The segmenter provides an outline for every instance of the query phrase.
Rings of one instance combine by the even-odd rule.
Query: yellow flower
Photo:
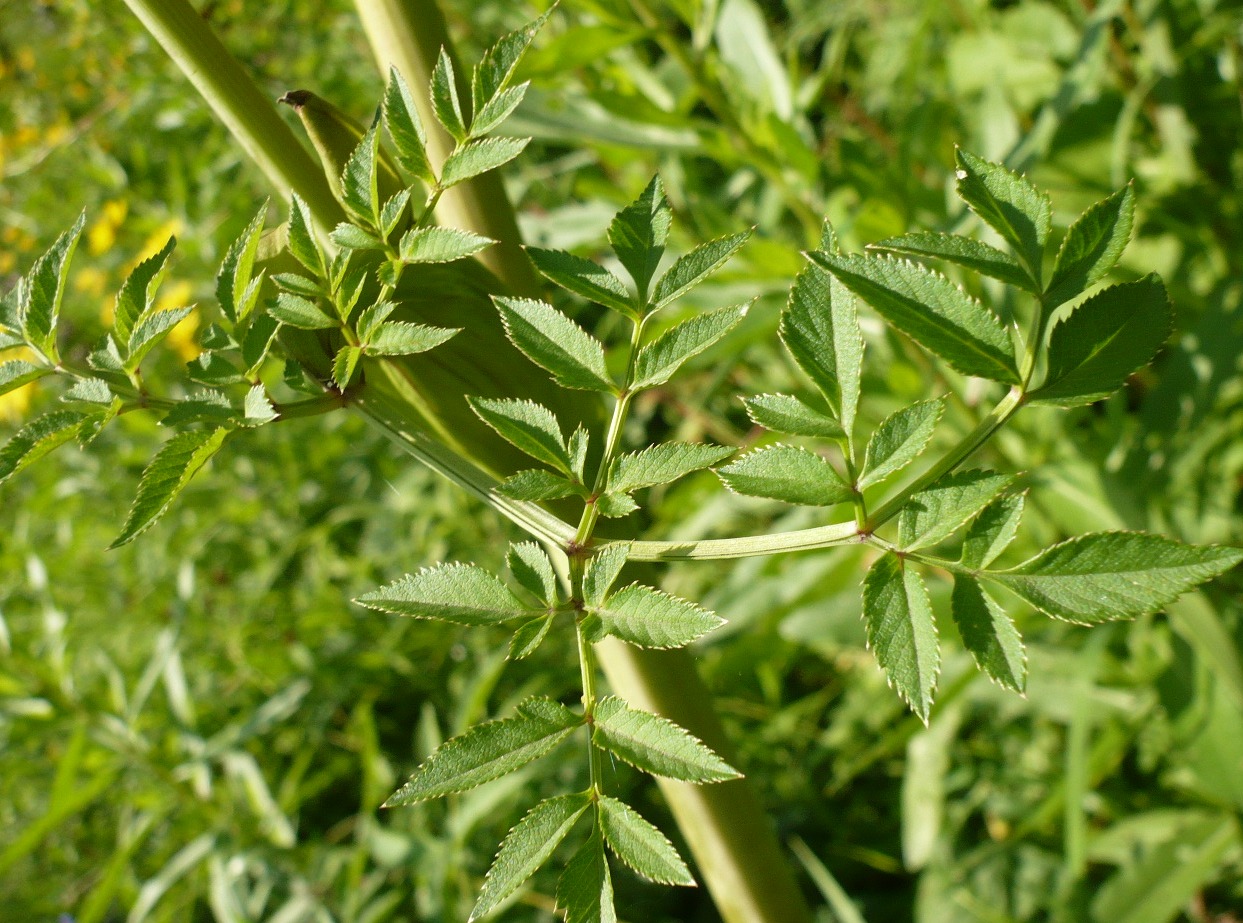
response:
[[[85,267],[76,271],[73,275],[73,283],[76,290],[90,296],[98,296],[104,293],[108,280],[107,274],[96,267]]]
[[[201,352],[196,340],[196,335],[201,323],[201,317],[196,307],[170,331],[166,340],[167,345],[185,362],[189,362],[196,358]],[[157,310],[167,310],[183,306],[192,296],[192,286],[183,280],[170,284],[157,301]]]
[[[123,200],[112,200],[104,204],[100,216],[87,231],[87,241],[88,251],[93,255],[99,255],[110,249],[116,242],[116,233],[126,216],[128,208],[127,203]]]
[[[15,423],[21,420],[28,408],[38,382],[33,382],[0,396],[0,419],[8,423]],[[18,360],[25,360],[30,361],[35,357],[25,348],[3,354],[3,361]]]

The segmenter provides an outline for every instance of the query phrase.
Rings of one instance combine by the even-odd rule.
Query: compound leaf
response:
[[[678,852],[661,831],[622,801],[608,796],[602,796],[599,801],[599,820],[604,839],[616,856],[637,873],[653,881],[666,885],[695,886],[694,879]]]
[[[168,259],[176,245],[176,237],[170,237],[164,247],[153,256],[139,263],[126,279],[117,293],[114,310],[113,329],[118,343],[128,343],[136,326],[145,315],[152,311],[156,293],[164,274]]]
[[[851,499],[852,491],[829,461],[803,448],[780,444],[751,451],[730,464],[717,470],[717,474],[728,488],[739,494],[810,506],[831,506]]]
[[[565,923],[617,923],[612,882],[601,836],[598,831],[593,833],[566,866],[559,881],[556,898],[557,907],[565,912]]]
[[[51,374],[53,370],[49,368],[36,366],[23,360],[14,360],[0,364],[0,395],[3,395],[32,382]]]
[[[1052,209],[1048,196],[1038,190],[1024,177],[999,164],[991,163],[960,149],[957,153],[957,193],[973,211],[1015,248],[1028,269],[1033,282],[1039,285],[1045,244],[1050,230]]]
[[[14,434],[0,451],[0,484],[4,481],[74,437],[85,415],[77,411],[59,409],[30,421]]]
[[[617,492],[607,492],[600,495],[595,502],[600,515],[610,518],[620,518],[628,515],[638,509],[638,505],[629,494]]]
[[[301,329],[330,329],[338,326],[338,322],[327,314],[315,303],[303,297],[282,291],[268,306],[268,313],[283,324]]]
[[[637,489],[670,483],[688,474],[711,466],[734,454],[735,448],[685,443],[665,443],[618,456],[614,461],[608,476],[608,490],[627,493]]]
[[[743,399],[748,415],[755,424],[779,433],[826,438],[841,438],[844,434],[842,426],[838,421],[814,408],[795,396],[783,394],[763,394]]]
[[[504,36],[484,52],[473,72],[472,87],[472,99],[476,114],[498,96],[508,85],[518,64],[535,36],[545,23],[551,13],[550,9],[541,16],[519,29]],[[472,124],[472,132],[487,130],[478,127],[477,122]]]
[[[503,621],[525,614],[531,611],[499,579],[480,567],[469,564],[454,563],[437,565],[403,577],[388,585],[359,597],[356,602],[373,609],[416,618],[438,619],[465,625],[484,625]]]
[[[571,459],[560,426],[552,412],[545,407],[534,402],[515,399],[493,399],[473,397],[467,399],[475,413],[501,436],[529,455],[556,468],[568,477],[573,474]]]
[[[379,122],[372,124],[360,140],[347,160],[340,178],[343,204],[358,217],[370,225],[378,227],[380,206],[377,168]]]
[[[731,331],[745,316],[751,304],[747,303],[700,314],[674,326],[640,349],[635,361],[633,389],[648,388],[667,382],[684,362],[713,345]]]
[[[456,141],[461,142],[467,137],[467,132],[462,108],[458,93],[455,69],[446,49],[442,45],[432,74],[430,91],[433,110],[437,119]]]
[[[884,555],[872,566],[864,581],[863,608],[868,644],[893,686],[921,719],[927,724],[940,663],[938,640],[931,604],[922,579],[913,568],[905,566],[895,555]]]
[[[868,245],[868,249],[921,260],[932,258],[948,261],[1034,293],[1039,293],[1028,273],[1013,256],[990,245],[962,236],[936,232],[918,232],[891,238]]]
[[[859,480],[860,489],[879,482],[914,461],[925,449],[944,410],[946,399],[942,397],[910,405],[892,414],[880,424],[869,439]]]
[[[517,628],[511,638],[507,655],[507,659],[512,660],[524,659],[536,650],[546,637],[552,625],[553,615],[545,615],[525,622]]]
[[[1070,227],[1060,248],[1044,302],[1048,310],[1076,296],[1104,277],[1115,264],[1128,243],[1134,220],[1135,203],[1132,185],[1128,185],[1087,209]]]
[[[605,268],[589,260],[564,251],[527,247],[526,251],[538,271],[557,286],[631,317],[636,316],[632,297],[622,280]]]
[[[981,670],[999,684],[1021,693],[1025,691],[1026,675],[1026,657],[1021,638],[1013,623],[1000,606],[987,594],[976,580],[964,575],[956,575],[951,602],[951,612],[965,646]]]
[[[508,566],[516,581],[542,603],[547,606],[554,606],[557,595],[557,579],[551,563],[546,553],[534,541],[511,544],[507,557]]]
[[[510,341],[533,361],[551,373],[555,381],[565,388],[610,392],[615,388],[608,373],[602,344],[569,318],[544,301],[496,296],[494,298]]]
[[[295,192],[291,197],[290,215],[287,238],[287,245],[290,252],[315,278],[325,277],[326,269],[323,254],[313,230],[313,225],[308,206]]]
[[[406,171],[429,184],[434,184],[435,178],[426,150],[427,136],[412,95],[401,74],[394,65],[389,71],[389,80],[383,103],[382,116],[389,135],[392,140],[399,165]]]
[[[348,388],[354,379],[358,364],[362,357],[362,348],[350,345],[344,345],[338,350],[333,363],[333,380],[338,389],[343,392]]]
[[[345,250],[383,250],[385,245],[378,237],[358,225],[347,222],[342,222],[337,225],[329,235],[332,242]]]
[[[650,310],[656,310],[669,304],[699,284],[732,257],[750,237],[752,232],[748,231],[719,238],[701,245],[677,259],[656,285]]]
[[[723,781],[742,777],[739,773],[699,740],[672,721],[647,712],[631,709],[620,699],[612,696],[601,699],[596,708],[593,742],[638,768],[659,776],[701,783]]]
[[[461,332],[459,328],[443,328],[405,322],[388,322],[383,324],[369,336],[362,349],[367,355],[380,356],[404,356],[424,352],[442,344]]]
[[[934,545],[946,539],[995,499],[999,493],[1013,482],[1014,477],[983,470],[971,470],[951,473],[939,479],[936,483],[912,496],[899,514],[899,545],[905,551]]]
[[[664,253],[672,220],[672,214],[660,177],[655,175],[636,201],[622,209],[614,218],[608,229],[608,238],[618,258],[634,280],[641,299],[645,301],[649,285]]]
[[[985,507],[969,526],[964,538],[961,561],[964,566],[977,569],[987,567],[1008,547],[1017,533],[1025,502],[1025,494],[1019,493],[1000,497]]]
[[[602,606],[609,591],[618,578],[630,552],[630,543],[616,542],[603,546],[586,563],[583,581],[584,604],[589,607]]]
[[[530,82],[526,82],[506,89],[498,93],[485,105],[477,109],[473,117],[470,131],[472,137],[479,137],[501,125],[513,112],[525,97]]]
[[[470,142],[459,147],[447,157],[442,167],[441,184],[445,189],[501,166],[518,156],[530,142],[531,138],[488,138]]]
[[[578,492],[578,486],[566,478],[545,469],[525,469],[509,477],[496,488],[499,493],[517,500],[536,501],[555,499],[571,496]]]
[[[494,244],[494,240],[466,230],[443,227],[422,227],[412,229],[403,236],[399,245],[399,253],[402,261],[408,263],[436,263],[451,262],[471,256]]]
[[[66,280],[73,255],[84,226],[85,216],[84,211],[78,218],[73,227],[61,234],[49,249],[35,263],[19,291],[24,301],[21,311],[23,333],[28,342],[50,358],[57,358],[56,332]]]
[[[648,587],[635,584],[625,588],[610,596],[603,605],[588,605],[588,611],[599,619],[599,636],[610,635],[628,643],[647,648],[662,649],[683,647],[724,623],[720,617],[690,602]]]

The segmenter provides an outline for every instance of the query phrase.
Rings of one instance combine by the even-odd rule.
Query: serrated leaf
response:
[[[381,210],[379,229],[382,237],[386,239],[394,232],[404,216],[411,197],[412,188],[404,188],[391,196],[384,204]]]
[[[539,272],[556,285],[562,288],[633,318],[637,316],[632,296],[623,282],[607,269],[591,261],[564,251],[527,247],[526,252]]]
[[[519,155],[530,142],[530,138],[507,138],[489,138],[470,142],[460,146],[449,155],[442,166],[440,184],[446,189],[504,165]]]
[[[480,252],[496,242],[492,239],[465,230],[443,227],[425,227],[413,229],[405,234],[400,241],[399,251],[402,261],[408,263],[437,263],[450,262],[468,257]]]
[[[607,392],[616,391],[608,372],[602,344],[569,318],[547,303],[534,300],[493,296],[510,341],[535,363],[550,372],[556,382],[566,388]]]
[[[52,374],[52,369],[38,366],[22,360],[14,360],[0,364],[0,395],[6,394],[48,375]]]
[[[955,576],[951,605],[951,611],[964,645],[982,671],[999,684],[1021,693],[1025,691],[1026,677],[1026,657],[1021,637],[1013,623],[1000,606],[987,594],[976,580],[960,574]]]
[[[449,794],[465,791],[514,771],[550,752],[575,729],[583,724],[581,716],[550,700],[525,701],[515,717],[483,723],[440,745],[402,787],[384,803],[385,807],[407,805]]]
[[[545,863],[591,803],[589,796],[583,792],[547,799],[528,812],[507,834],[487,874],[481,893],[469,919],[473,921],[487,915],[517,890],[537,870]]]
[[[587,610],[599,619],[599,635],[591,640],[598,640],[607,634],[631,644],[646,648],[663,649],[683,647],[723,624],[724,620],[713,613],[690,602],[649,587],[636,584],[622,589],[608,598],[603,605],[590,605]]]
[[[617,579],[630,553],[631,545],[625,542],[614,542],[604,546],[589,558],[585,566],[583,581],[584,604],[589,607],[602,606],[609,591]]]
[[[272,276],[272,280],[281,290],[312,299],[326,296],[326,293],[317,281],[296,273],[280,273]]]
[[[730,259],[752,235],[751,230],[720,238],[701,245],[677,259],[656,284],[650,309],[654,311],[668,305],[698,285]]]
[[[972,210],[1015,248],[1028,269],[1034,283],[1039,287],[1044,249],[1051,225],[1051,204],[1048,196],[1038,190],[1024,177],[999,164],[991,163],[960,149],[957,153],[957,193]]]
[[[256,427],[276,420],[278,415],[267,395],[263,385],[257,384],[248,391],[243,402],[243,417],[240,424],[249,427]]]
[[[868,249],[921,260],[932,258],[948,261],[1031,292],[1038,293],[1036,286],[1027,272],[1017,260],[1009,254],[987,244],[962,236],[936,232],[919,232],[894,237],[868,245]]]
[[[1138,280],[1110,287],[1085,300],[1054,326],[1050,334],[1047,356],[1048,369],[1044,382],[1028,395],[1031,402],[1071,406],[1100,400],[1121,387],[1129,375],[1150,362],[1167,339],[1172,328],[1172,310],[1163,283],[1154,273]]]
[[[684,443],[666,443],[618,456],[611,466],[607,483],[607,490],[628,493],[637,489],[671,483],[688,474],[712,466],[734,454],[737,450],[731,447],[726,447]]]
[[[780,337],[797,363],[820,391],[840,421],[843,430],[851,440],[860,396],[864,346],[853,296],[838,280],[819,266],[812,264],[800,271],[792,289],[779,326]]]
[[[327,272],[323,254],[313,229],[314,225],[307,205],[295,192],[291,197],[290,213],[287,236],[287,245],[290,252],[316,279],[323,278]]]
[[[218,425],[223,425],[233,420],[236,415],[236,411],[228,397],[219,391],[210,390],[198,392],[176,403],[161,420],[161,425],[168,427],[178,427],[197,422],[208,422]]]
[[[467,134],[463,112],[458,93],[455,69],[446,49],[442,46],[432,73],[430,90],[433,109],[437,119],[453,138],[460,142],[466,138]]]
[[[825,438],[841,438],[844,434],[842,426],[838,421],[812,407],[797,397],[784,394],[764,394],[742,399],[749,417],[755,424],[779,433]]]
[[[476,414],[502,437],[527,454],[557,469],[568,476],[573,474],[570,456],[559,424],[551,411],[535,402],[512,399],[493,399],[472,397],[467,399]]]
[[[329,236],[333,243],[346,250],[374,250],[379,251],[385,249],[384,242],[367,230],[352,223],[342,222],[333,229]]]
[[[864,582],[863,608],[868,644],[893,686],[921,719],[927,723],[940,664],[938,640],[932,609],[923,581],[914,569],[904,565],[895,555],[884,555],[872,566]]]
[[[190,431],[178,433],[164,444],[144,470],[140,478],[136,498],[120,533],[108,548],[113,549],[128,543],[154,525],[167,511],[192,478],[220,448],[229,434],[229,429],[221,427],[213,430]]]
[[[145,315],[152,311],[156,294],[165,272],[168,259],[176,245],[176,237],[170,237],[164,247],[153,256],[139,263],[126,279],[117,294],[114,309],[113,330],[119,343],[128,343],[136,326]]]
[[[811,260],[831,272],[848,288],[876,309],[899,331],[908,335],[962,373],[1006,383],[1017,383],[1019,379],[1011,339],[1002,323],[992,311],[941,274],[915,263],[883,256],[832,256],[818,252],[809,254]]]
[[[944,410],[946,399],[942,397],[910,405],[892,414],[880,424],[869,439],[858,483],[861,490],[900,470],[913,461],[923,452],[932,436]]]
[[[968,470],[948,474],[929,487],[913,495],[902,508],[899,514],[899,546],[905,551],[936,545],[949,537],[996,498],[1015,479],[1011,476],[983,470]]]
[[[25,339],[46,356],[52,359],[57,359],[56,333],[66,279],[72,258],[84,226],[85,216],[83,211],[71,229],[61,234],[49,249],[36,261],[18,292],[22,299],[21,311],[22,329]]]
[[[514,579],[537,599],[547,606],[555,605],[558,593],[558,585],[556,575],[547,554],[533,541],[511,544],[507,557],[507,562]]]
[[[124,367],[127,372],[135,371],[149,352],[179,323],[191,313],[192,307],[186,307],[156,311],[145,316],[132,332],[128,346]]]
[[[684,362],[707,349],[728,334],[745,317],[750,303],[720,309],[693,317],[671,328],[640,349],[635,361],[633,389],[648,388],[667,382]]]
[[[1017,533],[1025,502],[1025,494],[1019,493],[1000,497],[988,505],[975,519],[969,527],[964,538],[961,560],[963,566],[976,569],[988,567],[1009,545]]]
[[[0,451],[0,485],[12,476],[74,437],[77,427],[85,418],[81,412],[70,410],[61,410],[52,412],[32,420],[15,433]]]
[[[567,445],[573,474],[578,484],[584,483],[586,462],[590,439],[588,431],[580,424],[571,435]]]
[[[523,623],[515,631],[511,638],[507,655],[508,660],[518,660],[523,659],[533,653],[545,639],[553,623],[553,616],[549,615],[536,618]]]
[[[556,899],[557,907],[565,912],[565,923],[617,923],[612,882],[600,834],[597,830],[584,844],[566,866],[559,881]]]
[[[664,253],[672,220],[672,214],[661,179],[657,174],[650,182],[635,202],[625,207],[615,216],[608,229],[608,238],[618,258],[635,282],[641,301],[646,301],[649,285]]]
[[[612,696],[601,699],[596,708],[593,738],[595,744],[634,766],[655,775],[699,783],[716,782],[739,778],[741,774],[695,737],[672,721],[650,713],[629,708],[621,699]]]
[[[270,352],[280,327],[279,322],[269,314],[261,314],[254,317],[243,335],[240,349],[243,362],[246,367],[245,377],[249,380],[257,376],[262,365]]]
[[[728,488],[739,494],[777,500],[794,504],[814,506],[830,506],[852,499],[852,491],[829,461],[801,447],[775,445],[752,451],[728,465],[717,470],[718,475]]]
[[[442,344],[461,332],[459,328],[444,328],[427,326],[415,323],[399,322],[386,322],[370,335],[362,350],[368,355],[379,356],[402,356],[422,353]]]
[[[986,572],[981,575],[998,582],[1050,616],[1075,623],[1090,624],[1135,617],[1157,611],[1189,589],[1231,569],[1243,559],[1243,548],[1186,545],[1159,535],[1139,532],[1105,532],[1082,535],[1051,547],[1021,565],[1003,572]]]
[[[464,625],[486,625],[505,621],[531,612],[498,578],[478,566],[461,563],[437,565],[403,577],[388,585],[359,597],[356,602],[373,609],[410,617],[442,620]]]
[[[339,326],[337,320],[329,316],[315,303],[303,297],[282,291],[277,295],[276,299],[268,304],[268,313],[279,322],[296,328],[309,330],[334,328]]]
[[[538,501],[557,499],[574,495],[578,492],[578,487],[567,478],[545,469],[525,469],[509,477],[496,488],[499,493],[517,500]]]
[[[640,508],[630,495],[614,491],[604,493],[595,499],[595,504],[599,514],[607,518],[622,518]]]
[[[535,36],[545,23],[551,13],[551,9],[519,29],[505,35],[484,52],[474,70],[472,82],[472,100],[476,114],[498,96],[508,85],[518,64]],[[484,131],[472,122],[472,131]]]
[[[75,382],[72,387],[59,398],[66,403],[81,403],[106,406],[112,404],[115,395],[105,380],[93,378],[83,378]]]
[[[359,338],[363,343],[369,341],[374,334],[394,310],[398,306],[392,301],[380,301],[371,305],[362,312],[356,324],[356,331]]]
[[[435,183],[435,177],[426,151],[427,137],[410,90],[398,69],[394,65],[390,70],[383,106],[382,115],[386,128],[393,143],[399,165],[405,170],[430,185]]]
[[[380,205],[377,170],[379,125],[376,121],[366,131],[348,158],[341,174],[340,181],[343,204],[356,216],[372,227],[378,226]]]
[[[1134,222],[1135,201],[1132,186],[1128,185],[1087,209],[1070,227],[1060,249],[1044,301],[1045,309],[1049,310],[1073,298],[1104,277],[1115,264],[1128,243]]]
[[[187,375],[192,381],[215,387],[241,383],[245,380],[238,368],[218,352],[209,351],[203,353],[187,364]]]
[[[486,134],[501,125],[514,111],[525,97],[530,82],[525,82],[519,85],[503,90],[495,96],[485,105],[477,109],[472,119],[470,132],[472,137],[476,138]]]
[[[662,832],[622,801],[608,796],[602,796],[598,803],[601,832],[610,849],[629,867],[645,878],[665,885],[694,886],[695,880],[677,851]]]
[[[238,238],[229,246],[216,278],[216,296],[226,317],[234,324],[244,321],[246,294],[251,282],[269,204],[266,200]]]

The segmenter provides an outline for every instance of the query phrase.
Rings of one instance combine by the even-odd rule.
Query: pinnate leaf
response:
[[[474,70],[472,84],[472,98],[476,114],[508,86],[516,68],[534,37],[542,27],[551,13],[551,8],[535,20],[504,36],[484,52]],[[472,123],[472,131],[485,131]]]
[[[584,603],[589,607],[598,607],[602,605],[625,564],[631,548],[629,543],[618,542],[606,545],[597,551],[586,563],[583,583]]]
[[[868,245],[868,249],[921,260],[932,258],[948,261],[1029,291],[1037,291],[1028,273],[1013,256],[990,245],[963,236],[936,232],[918,232],[891,238]]]
[[[472,137],[479,137],[501,125],[513,112],[525,97],[530,82],[525,82],[516,86],[505,89],[498,93],[485,105],[477,109],[473,117],[470,130]]]
[[[437,565],[403,577],[393,583],[357,598],[357,602],[370,608],[395,614],[419,618],[438,619],[465,625],[486,625],[511,619],[531,611],[500,580],[485,570],[475,565],[455,563]]]
[[[0,396],[53,373],[50,368],[37,366],[23,360],[14,360],[0,364]]]
[[[852,491],[829,461],[801,447],[775,445],[750,452],[716,472],[728,488],[739,494],[810,506],[831,506],[851,499]]]
[[[578,492],[578,488],[573,482],[562,476],[545,469],[525,469],[509,477],[496,488],[499,493],[517,500],[536,501],[555,499],[571,496]]]
[[[615,388],[607,370],[603,346],[575,322],[547,303],[528,299],[495,296],[494,298],[509,339],[530,359],[551,373],[555,381],[567,388],[611,392]]]
[[[1132,186],[1128,184],[1117,192],[1087,209],[1069,229],[1059,251],[1051,280],[1044,300],[1046,309],[1050,309],[1076,296],[1104,277],[1115,264],[1128,243],[1134,220],[1135,201]]]
[[[507,655],[507,659],[512,660],[524,659],[536,650],[546,637],[552,625],[553,616],[549,615],[535,618],[521,624],[515,631],[511,638]]]
[[[154,311],[144,316],[132,332],[127,346],[128,352],[123,368],[131,372],[137,369],[144,358],[173,328],[191,313],[192,307],[185,307]]]
[[[1009,545],[1017,533],[1025,502],[1025,494],[1019,493],[1003,496],[989,504],[974,520],[969,527],[964,538],[961,561],[964,566],[972,568],[984,568],[991,564]]]
[[[437,119],[455,140],[461,142],[466,138],[467,134],[462,108],[458,93],[455,69],[446,49],[442,46],[433,70],[430,91],[433,110]]]
[[[983,470],[972,470],[951,473],[939,479],[936,483],[912,496],[899,514],[899,545],[904,550],[913,550],[934,545],[949,537],[991,502],[1014,481],[1014,477]]]
[[[636,317],[632,296],[623,282],[607,269],[591,261],[564,251],[527,247],[526,251],[538,271],[557,286],[631,317]]]
[[[305,298],[282,291],[268,307],[269,314],[281,323],[301,329],[328,329],[338,326],[338,322],[327,314],[315,303]]]
[[[669,304],[698,285],[730,259],[750,237],[752,232],[748,231],[707,242],[678,258],[656,284],[650,309],[656,310]]]
[[[859,480],[860,489],[879,482],[914,461],[925,449],[944,410],[945,397],[917,403],[896,412],[882,421],[869,440]]]
[[[379,122],[370,126],[350,155],[340,177],[343,204],[368,225],[378,226],[380,205],[377,170]]]
[[[631,709],[617,697],[605,697],[598,703],[595,716],[594,742],[623,760],[654,775],[700,783],[723,781],[742,777],[739,773],[699,740],[672,721],[647,712]]]
[[[569,861],[560,879],[556,897],[557,907],[565,912],[565,923],[617,923],[612,882],[600,832],[595,832]]]
[[[473,411],[501,436],[529,455],[552,466],[568,476],[573,474],[571,459],[560,426],[552,412],[545,407],[533,402],[514,399],[493,399],[474,397],[468,399]]]
[[[113,331],[119,343],[128,343],[136,325],[154,308],[155,296],[165,271],[168,259],[176,244],[176,239],[171,236],[164,247],[153,256],[139,263],[126,279],[117,294],[114,310]]]
[[[443,328],[405,322],[386,322],[370,335],[363,348],[365,354],[380,356],[405,356],[424,352],[442,344],[459,333],[461,328]]]
[[[987,223],[1015,248],[1028,269],[1034,282],[1039,284],[1045,243],[1051,226],[1051,204],[1048,196],[1038,190],[1024,177],[1001,165],[989,162],[960,149],[957,153],[957,191],[959,196]]]
[[[330,234],[330,238],[334,244],[347,250],[384,250],[384,243],[378,237],[356,224],[343,222],[336,226]]]
[[[917,572],[892,555],[885,555],[872,566],[865,580],[863,594],[863,610],[868,643],[892,685],[922,720],[927,723],[940,664],[938,640],[932,609],[924,583]]]
[[[557,595],[557,579],[551,563],[545,552],[534,541],[511,544],[507,557],[508,566],[516,581],[542,603],[548,606],[554,605]]]
[[[291,196],[290,214],[287,238],[287,245],[291,254],[316,278],[321,278],[327,273],[322,251],[313,231],[313,224],[308,206],[296,193]]]
[[[410,230],[402,237],[399,247],[400,257],[404,263],[436,263],[451,262],[474,255],[495,243],[492,239],[461,229],[442,227],[423,227]]]
[[[844,434],[841,423],[809,405],[797,397],[784,394],[763,394],[743,399],[748,415],[755,424],[779,433],[826,438],[841,438]]]
[[[61,234],[49,249],[35,263],[19,291],[23,300],[21,310],[23,332],[27,341],[48,357],[56,359],[56,332],[63,295],[70,264],[85,223],[85,213],[81,213],[72,228]]]
[[[684,362],[715,344],[733,329],[745,316],[750,305],[747,303],[700,314],[674,326],[640,349],[635,362],[633,389],[648,388],[667,382]]]
[[[638,505],[629,494],[614,491],[601,494],[595,501],[596,507],[600,515],[610,518],[620,518],[628,515],[638,509]]]
[[[653,881],[666,885],[695,886],[695,881],[682,858],[662,832],[622,801],[608,796],[602,796],[599,801],[599,820],[604,839],[616,856],[637,873]]]
[[[645,298],[651,280],[664,253],[672,220],[672,214],[660,176],[654,176],[637,200],[620,211],[612,221],[608,230],[608,238],[618,258],[634,280],[641,297]]]
[[[462,145],[446,158],[441,170],[441,186],[448,188],[501,166],[518,156],[530,142],[530,138],[487,138]]]
[[[599,619],[599,634],[594,640],[609,634],[628,643],[647,648],[662,649],[683,647],[724,623],[720,617],[690,602],[648,587],[636,584],[622,589],[608,598],[602,606],[589,606],[589,612]]]
[[[627,493],[637,489],[670,483],[688,474],[711,466],[734,454],[735,448],[685,443],[665,443],[635,452],[621,455],[614,460],[608,479],[608,490]]]
[[[427,136],[412,95],[402,75],[395,66],[390,68],[389,79],[383,103],[383,120],[394,147],[399,165],[409,173],[430,184],[436,181],[426,150]]]
[[[0,484],[4,481],[74,437],[79,426],[85,418],[81,412],[69,410],[59,410],[46,414],[31,421],[14,434],[0,451]]]
[[[987,594],[976,580],[964,575],[956,575],[951,602],[951,612],[965,646],[981,670],[999,684],[1021,693],[1025,690],[1026,676],[1026,657],[1021,638],[1013,623],[1000,606]]]

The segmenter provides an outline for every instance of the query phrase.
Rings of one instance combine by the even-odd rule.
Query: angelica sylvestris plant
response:
[[[603,761],[618,758],[654,775],[697,783],[730,781],[739,772],[678,724],[601,692],[593,645],[607,636],[645,648],[683,648],[722,623],[715,613],[620,575],[627,563],[732,558],[864,543],[875,552],[861,589],[868,641],[893,686],[924,722],[930,715],[941,659],[926,573],[954,580],[948,615],[983,673],[1019,692],[1027,680],[1022,640],[995,593],[999,588],[1055,618],[1086,625],[1152,612],[1243,558],[1236,548],[1188,546],[1152,533],[1106,532],[1078,536],[1009,567],[998,564],[1019,529],[1025,499],[1013,473],[966,467],[969,458],[1026,405],[1076,406],[1104,398],[1153,358],[1171,329],[1171,307],[1155,275],[1093,291],[1118,260],[1134,223],[1134,196],[1127,186],[1082,214],[1052,254],[1050,200],[1022,177],[964,152],[958,155],[958,195],[1001,238],[1004,250],[955,234],[916,233],[881,241],[861,255],[842,254],[829,227],[791,291],[780,325],[781,340],[809,381],[805,392],[742,397],[752,421],[782,438],[748,450],[697,444],[622,445],[634,396],[667,383],[685,362],[724,338],[741,322],[748,305],[720,307],[667,326],[661,314],[745,245],[750,232],[726,236],[666,260],[672,212],[658,177],[608,226],[607,237],[629,280],[570,253],[530,248],[530,261],[550,283],[617,314],[624,336],[606,344],[547,301],[495,292],[494,308],[510,343],[574,398],[533,401],[530,381],[515,381],[507,394],[471,394],[468,410],[527,462],[517,470],[503,461],[469,456],[446,421],[425,405],[439,368],[408,361],[475,330],[420,323],[403,280],[434,263],[465,263],[495,242],[472,232],[433,225],[432,214],[443,192],[518,156],[526,140],[489,136],[520,103],[526,84],[511,85],[515,69],[541,20],[498,41],[473,71],[469,101],[462,99],[450,57],[441,53],[429,86],[433,113],[455,144],[444,163],[433,165],[411,91],[394,69],[377,120],[366,129],[307,92],[290,93],[347,220],[322,237],[309,207],[294,196],[286,225],[265,235],[266,204],[227,254],[216,284],[221,317],[202,336],[203,350],[181,383],[149,382],[143,361],[190,309],[158,310],[156,297],[174,242],[137,267],[118,292],[112,331],[90,352],[61,351],[57,326],[69,266],[83,223],[66,232],[2,301],[0,349],[25,347],[27,356],[0,364],[0,389],[56,377],[66,383],[62,406],[24,426],[0,452],[0,481],[72,439],[87,446],[123,412],[154,411],[173,432],[146,468],[116,545],[131,541],[155,523],[198,470],[240,430],[352,406],[374,417],[411,451],[530,533],[508,549],[508,580],[468,562],[427,566],[359,599],[374,610],[465,625],[509,625],[509,657],[526,658],[555,630],[573,631],[580,660],[581,706],[538,697],[441,745],[387,804],[393,807],[460,792],[510,773],[574,740],[584,755],[586,787],[533,805],[500,844],[472,916],[498,908],[567,842],[556,900],[570,921],[615,920],[609,853],[649,880],[692,885],[690,869],[664,834],[606,789]],[[859,431],[864,340],[857,315],[860,303],[960,375],[993,383],[997,404],[941,456],[925,459],[950,395],[923,400],[888,415],[868,434]],[[838,520],[797,532],[682,542],[646,540],[634,525],[643,492],[710,467],[736,493],[799,505],[846,510]],[[925,264],[947,262],[1008,285],[1018,307],[1004,317]],[[375,396],[390,379],[405,382],[409,426],[395,427]],[[604,425],[566,410],[599,403]]]

